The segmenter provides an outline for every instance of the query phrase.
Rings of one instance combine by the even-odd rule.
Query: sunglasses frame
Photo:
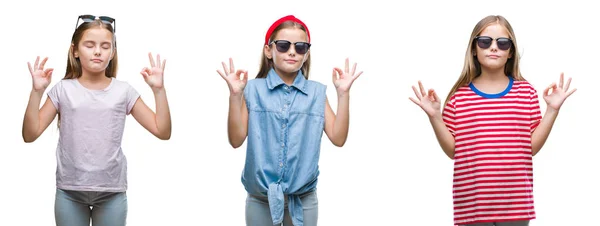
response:
[[[89,14],[86,14],[78,16],[76,24],[76,29],[80,26],[79,21],[80,20],[82,20],[84,22],[81,24],[94,21],[97,19],[106,24],[110,24],[111,25],[113,29],[113,33],[116,32],[116,21],[114,18],[107,16],[97,16]]]
[[[504,37],[502,37],[494,39],[492,37],[486,36],[476,36],[474,39],[475,44],[479,47],[483,49],[487,49],[491,47],[492,42],[496,40],[497,48],[504,51],[508,51],[509,50],[514,46],[513,43],[512,39]],[[482,39],[488,39],[493,41],[488,44],[490,45],[485,48],[479,45],[479,40]],[[504,41],[502,40],[507,40],[509,45],[510,46],[506,49],[501,48],[499,44],[499,41]]]
[[[283,53],[287,53],[293,44],[296,53],[303,55],[306,54],[310,50],[311,44],[312,43],[304,42],[291,42],[287,40],[275,40],[270,43],[271,44],[275,44],[275,47],[278,52]],[[280,51],[278,47],[277,48],[277,43],[285,43],[289,44],[289,46],[286,51]],[[304,44],[308,47],[306,47],[306,52],[302,53],[298,52],[298,49],[295,47],[299,44]]]

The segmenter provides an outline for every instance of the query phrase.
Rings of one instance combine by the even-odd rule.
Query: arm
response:
[[[532,134],[532,155],[535,156],[541,149],[547,140],[552,129],[554,123],[558,115],[558,110],[552,109],[553,108],[548,108],[545,113],[541,121],[537,127]]]
[[[29,100],[24,117],[22,129],[22,135],[24,142],[29,143],[34,142],[45,130],[54,119],[56,117],[57,111],[49,97],[46,100],[43,106],[39,110],[38,108],[40,104],[43,93],[43,91],[38,91],[32,90],[30,94]]]
[[[168,103],[165,88],[159,89],[153,89],[154,96],[156,104],[156,114],[145,104],[141,98],[137,99],[131,111],[131,113],[138,123],[151,133],[158,138],[162,140],[169,140],[171,136],[171,120],[170,111]]]
[[[326,99],[325,125],[325,132],[328,137],[333,144],[338,147],[342,147],[345,143],[347,138],[349,127],[349,93],[344,93],[346,94],[338,95],[337,116],[333,111],[331,107],[327,98]]]
[[[454,159],[455,149],[455,138],[449,130],[446,124],[443,119],[442,115],[438,114],[433,117],[429,117],[429,120],[432,126],[438,142],[440,146],[444,152],[450,159]]]
[[[247,136],[248,118],[248,111],[243,95],[239,95],[231,94],[229,100],[229,104],[228,123],[227,127],[228,133],[228,138],[230,143],[233,148],[237,148],[242,145]]]

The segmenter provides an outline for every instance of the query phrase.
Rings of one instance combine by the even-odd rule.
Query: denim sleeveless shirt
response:
[[[248,81],[244,91],[244,95],[249,115],[246,160],[241,180],[247,192],[253,195],[268,197],[271,215],[274,224],[279,224],[283,221],[284,209],[284,195],[288,195],[288,210],[295,226],[303,226],[303,210],[299,195],[316,190],[317,180],[319,173],[318,165],[321,142],[325,122],[326,86],[318,82],[306,80],[300,70],[291,86],[286,85],[272,68],[266,78],[253,79]]]

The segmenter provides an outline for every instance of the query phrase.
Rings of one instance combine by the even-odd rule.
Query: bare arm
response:
[[[228,127],[228,138],[230,143],[233,148],[237,148],[241,146],[244,142],[247,136],[248,118],[248,112],[245,101],[242,95],[235,95],[231,94],[229,100]]]
[[[540,123],[537,127],[532,134],[532,155],[536,155],[540,151],[547,140],[552,129],[554,123],[558,115],[558,111],[550,108],[548,108],[545,113]]]
[[[154,89],[153,91],[155,100],[156,110],[156,114],[145,104],[141,98],[138,98],[131,111],[131,113],[138,123],[151,133],[158,138],[162,140],[169,140],[171,136],[171,120],[170,111],[166,95],[166,91],[163,87],[162,89]]]
[[[24,142],[29,143],[34,142],[45,130],[54,119],[56,117],[57,111],[52,102],[50,98],[47,98],[43,106],[39,109],[40,104],[42,96],[44,91],[36,91],[32,90],[30,94],[29,100],[24,117],[22,129],[22,135]]]
[[[442,118],[441,114],[437,114],[437,115],[433,117],[429,117],[429,120],[432,126],[438,142],[444,152],[450,159],[454,159],[455,149],[455,138],[448,129]]]
[[[341,147],[345,144],[347,138],[349,127],[349,93],[342,95],[338,95],[337,116],[333,111],[331,107],[327,98],[326,99],[325,125],[325,132],[328,137],[332,143],[336,146]]]

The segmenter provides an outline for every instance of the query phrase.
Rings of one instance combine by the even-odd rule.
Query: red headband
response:
[[[287,21],[292,21],[297,23],[304,27],[306,31],[308,37],[308,41],[310,44],[310,33],[307,26],[300,20],[292,15],[288,15],[279,19],[272,24],[268,30],[265,37],[265,45],[268,45],[269,43],[269,39],[273,32],[278,26]]]

